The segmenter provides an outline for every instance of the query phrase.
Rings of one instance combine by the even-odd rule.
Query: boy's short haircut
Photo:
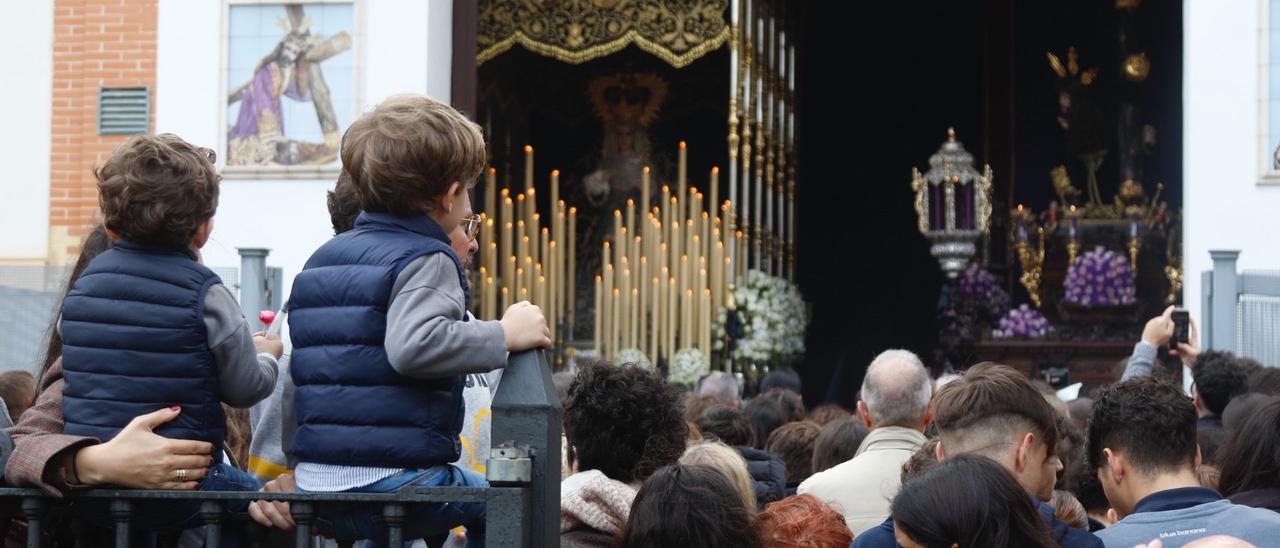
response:
[[[138,244],[167,247],[188,247],[201,227],[215,214],[218,202],[220,176],[214,168],[215,155],[212,150],[194,145],[175,135],[167,134],[135,136],[115,149],[105,164],[95,170],[104,226],[121,238]]]
[[[450,106],[423,95],[397,95],[387,99],[351,124],[344,137],[341,152],[343,167],[351,176],[362,210],[370,212],[385,212],[402,216],[420,215],[428,209],[432,200],[446,193],[451,184],[458,181],[466,189],[473,185],[487,164],[487,153],[481,128]]]

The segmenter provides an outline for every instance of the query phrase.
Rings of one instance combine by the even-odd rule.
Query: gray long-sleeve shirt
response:
[[[278,374],[278,364],[275,357],[267,353],[257,353],[246,320],[238,303],[228,288],[222,284],[213,284],[206,293],[204,321],[208,335],[208,343],[213,355],[222,398],[225,403],[235,408],[246,408],[268,397],[275,387]]]
[[[1144,341],[1140,341],[1135,344],[1134,350],[1122,374],[1121,381],[1152,374],[1155,361],[1158,356],[1158,349]],[[1183,376],[1182,382],[1185,393],[1190,397],[1193,378],[1191,370],[1184,363],[1182,372]]]
[[[394,284],[388,312],[384,346],[392,367],[402,375],[420,378],[435,378],[487,372],[504,367],[507,359],[505,336],[500,321],[464,321],[467,313],[458,270],[450,258],[439,252],[413,260],[399,275]]]

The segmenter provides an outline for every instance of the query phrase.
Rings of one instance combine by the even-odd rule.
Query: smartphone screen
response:
[[[1172,318],[1174,325],[1173,335],[1170,341],[1170,347],[1176,349],[1178,344],[1189,342],[1190,319],[1189,314],[1186,310],[1175,310],[1172,314]]]

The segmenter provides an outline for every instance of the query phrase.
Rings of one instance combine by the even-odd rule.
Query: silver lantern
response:
[[[976,244],[979,238],[988,232],[992,207],[990,197],[993,171],[986,165],[980,174],[975,168],[973,157],[956,138],[954,129],[948,129],[947,140],[935,154],[930,157],[928,171],[922,175],[917,169],[912,169],[912,187],[915,193],[915,204],[920,230],[932,244],[930,252],[938,261],[948,278],[955,279],[965,269],[968,262],[977,252]]]

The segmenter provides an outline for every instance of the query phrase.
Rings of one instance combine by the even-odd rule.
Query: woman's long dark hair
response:
[[[751,518],[741,498],[726,477],[714,469],[703,465],[673,465],[661,468],[646,480],[632,503],[630,516],[617,545],[623,548],[664,548],[668,547],[701,548],[735,547],[754,548],[759,547],[759,541],[750,525]]]
[[[1272,397],[1259,407],[1245,423],[1233,433],[1228,444],[1219,451],[1219,466],[1221,473],[1218,489],[1225,497],[1250,490],[1280,487],[1280,397]]]
[[[898,528],[909,537],[924,546],[949,548],[955,543],[961,548],[1012,548],[1028,546],[1057,546],[1027,492],[1002,466],[987,458],[974,455],[961,455],[938,463],[903,485],[891,506],[891,512]]]
[[[56,306],[53,321],[47,331],[48,346],[37,379],[37,394],[43,388],[45,374],[54,362],[62,356],[62,340],[58,332],[57,323],[60,319],[60,312],[66,297],[91,260],[104,251],[111,248],[113,244],[102,225],[95,225],[82,243],[79,257],[71,271],[61,296]]]

